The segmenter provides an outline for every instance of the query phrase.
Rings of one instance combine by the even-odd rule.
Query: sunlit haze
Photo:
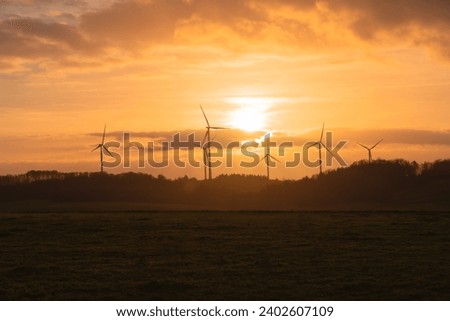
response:
[[[234,128],[240,129],[251,132],[256,131],[267,129],[267,121],[269,109],[275,104],[270,98],[262,98],[242,97],[239,98],[232,98],[228,100],[231,103],[236,105],[238,108],[231,112],[230,119],[230,125]]]

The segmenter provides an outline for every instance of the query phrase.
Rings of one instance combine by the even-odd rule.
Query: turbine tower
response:
[[[204,180],[207,180],[208,176],[207,171],[207,164],[206,166],[208,157],[207,154],[207,150],[206,145],[202,145],[204,146],[201,146],[203,154],[203,158],[204,172]]]
[[[368,162],[371,163],[372,159],[372,150],[379,144],[384,140],[382,138],[381,140],[376,143],[376,144],[371,147],[370,148],[362,144],[358,143],[357,144],[364,148],[368,151]]]
[[[201,105],[200,106],[201,110],[205,119],[207,125],[206,128],[207,129],[201,145],[204,150],[204,166],[205,164],[205,167],[207,162],[208,172],[208,177],[206,177],[206,167],[205,170],[205,180],[206,178],[210,180],[212,179],[212,171],[210,154],[210,150],[211,138],[210,139],[211,130],[217,130],[230,129],[228,128],[222,127],[210,126],[209,120],[208,119]]]
[[[281,163],[279,160],[270,154],[270,148],[269,145],[266,149],[266,153],[264,157],[259,160],[258,165],[261,161],[266,160],[266,167],[267,175],[267,179],[270,180],[270,173],[269,168],[270,170],[270,163],[269,165],[270,159],[272,159],[280,163]]]
[[[98,149],[100,150],[100,165],[101,173],[103,173],[103,152],[105,152],[111,156],[113,156],[112,155],[105,145],[104,145],[106,129],[106,123],[105,125],[102,140],[102,142],[95,147],[92,151],[92,152]]]
[[[322,165],[322,147],[324,147],[332,156],[333,154],[323,142],[324,127],[325,123],[323,123],[322,131],[321,132],[320,139],[317,141],[312,143],[308,148],[309,149],[310,147],[317,146],[319,151],[319,159],[320,165],[319,172],[320,176],[323,172]]]

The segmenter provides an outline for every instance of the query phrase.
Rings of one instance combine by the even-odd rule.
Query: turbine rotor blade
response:
[[[200,106],[201,110],[208,126],[209,129],[210,125],[205,113],[201,105]]]
[[[106,146],[102,145],[103,149],[112,157],[113,156]]]
[[[231,128],[219,127],[208,127],[211,129],[220,130],[224,130],[229,129]]]
[[[96,145],[98,146],[94,148],[91,152],[92,152],[100,148],[101,147],[100,143],[99,145]]]
[[[102,140],[102,146],[104,144],[106,129],[106,125],[105,123],[104,130]]]
[[[370,149],[366,146],[362,144],[358,143],[357,144],[366,149],[368,150]]]
[[[266,154],[264,157],[259,160],[258,165],[260,163],[270,155]]]
[[[371,147],[372,150],[374,148],[383,141],[383,139],[381,139],[381,140],[376,143],[376,144]]]
[[[318,142],[310,142],[308,147],[306,148],[308,149],[314,146],[319,145],[321,144]]]
[[[321,146],[323,146],[333,157],[334,155],[331,151],[325,144],[321,143],[320,142]]]
[[[270,154],[270,158],[271,158],[280,163],[282,162],[275,157],[271,155]]]
[[[324,121],[323,125],[320,138],[320,142],[322,142],[324,131],[324,127],[325,123]]]

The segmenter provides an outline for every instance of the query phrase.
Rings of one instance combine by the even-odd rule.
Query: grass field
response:
[[[450,300],[450,213],[441,212],[343,213],[310,213],[164,212],[160,213],[44,213],[0,214],[0,299],[7,300],[268,300]]]

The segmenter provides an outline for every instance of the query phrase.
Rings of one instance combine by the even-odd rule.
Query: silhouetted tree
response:
[[[178,204],[182,207],[191,208],[200,207],[205,208],[242,210],[253,209],[281,210],[305,208],[327,208],[331,209],[350,208],[356,204],[362,204],[368,209],[377,208],[392,204],[399,206],[413,207],[420,203],[431,207],[450,208],[450,160],[440,160],[433,163],[426,163],[419,166],[416,162],[410,162],[403,160],[377,160],[370,163],[366,161],[359,161],[346,168],[341,168],[319,175],[298,180],[279,181],[275,180],[268,181],[265,176],[241,175],[221,175],[210,181],[199,180],[185,176],[174,180],[168,179],[161,175],[156,176],[131,172],[117,175],[94,173],[62,173],[55,171],[31,171],[23,175],[12,175],[0,176],[0,202],[6,202],[32,200],[46,200],[54,202],[140,202],[162,204]]]

